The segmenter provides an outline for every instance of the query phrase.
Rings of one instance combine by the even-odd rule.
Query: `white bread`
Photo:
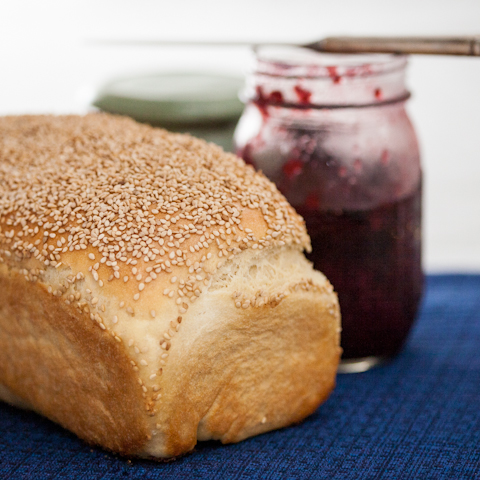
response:
[[[228,443],[303,420],[325,400],[333,388],[340,354],[339,340],[340,318],[337,298],[327,279],[306,260],[301,250],[310,248],[304,223],[270,181],[236,157],[191,136],[174,134],[111,115],[92,114],[85,116],[22,116],[0,118],[0,399],[36,410],[89,442],[125,455],[170,458],[190,451],[198,440],[217,439]]]

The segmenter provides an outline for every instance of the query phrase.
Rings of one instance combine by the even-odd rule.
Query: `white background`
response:
[[[238,2],[223,0],[107,0],[19,0],[11,1],[3,0],[0,5],[0,114],[86,112],[95,89],[105,81],[120,74],[159,71],[197,69],[244,73],[249,64],[250,54],[247,48],[212,49],[192,48],[113,47],[96,45],[86,40],[95,38],[114,39],[235,40],[308,42],[333,34],[397,35],[433,35],[480,34],[480,0],[398,0],[394,1],[380,0],[290,0],[245,0]],[[420,137],[425,175],[424,224],[424,263],[427,271],[480,271],[480,58],[456,58],[419,56],[411,59],[407,80],[413,95],[408,108]]]

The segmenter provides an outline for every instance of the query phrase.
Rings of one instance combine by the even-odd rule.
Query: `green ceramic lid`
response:
[[[128,115],[139,121],[160,125],[188,125],[234,121],[239,117],[243,109],[243,105],[238,98],[238,93],[244,82],[243,78],[203,73],[164,73],[118,78],[108,83],[101,88],[93,105],[102,110],[112,113]]]

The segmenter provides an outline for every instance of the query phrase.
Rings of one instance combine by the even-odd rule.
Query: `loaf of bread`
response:
[[[339,357],[340,314],[336,295],[324,275],[314,270],[302,253],[310,244],[304,223],[270,181],[233,155],[203,141],[136,123],[129,119],[102,114],[82,116],[13,116],[0,118],[0,399],[37,411],[91,443],[125,455],[162,458],[176,457],[194,448],[197,441],[213,439],[231,443],[303,420],[325,400],[334,386]]]

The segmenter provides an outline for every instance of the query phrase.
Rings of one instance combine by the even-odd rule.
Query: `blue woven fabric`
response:
[[[204,479],[217,478],[240,479],[377,479],[462,479],[480,478],[480,276],[428,276],[427,289],[419,319],[402,354],[390,364],[365,373],[339,376],[336,389],[328,401],[313,415],[300,425],[262,435],[237,444],[224,446],[216,442],[200,443],[193,453],[175,462],[163,464],[137,460],[129,461],[90,447],[62,428],[35,414],[19,410],[0,403],[0,478],[20,478],[149,479]]]

